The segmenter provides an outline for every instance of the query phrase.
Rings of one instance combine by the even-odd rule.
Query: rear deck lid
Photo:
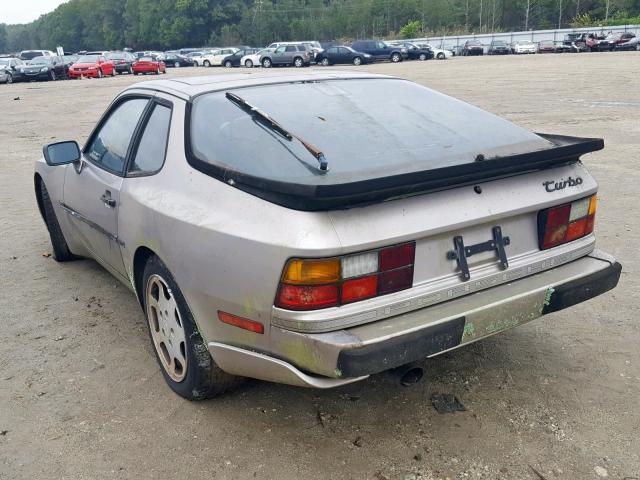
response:
[[[186,141],[187,157],[192,166],[241,189],[272,202],[291,208],[306,210],[332,209],[379,201],[522,171],[533,170],[575,159],[582,153],[602,148],[600,140],[547,137],[534,134],[492,114],[409,81],[388,77],[354,77],[247,86],[197,95],[189,105],[187,116]],[[230,99],[228,93],[232,93],[268,116],[293,135],[290,139]],[[329,166],[327,171],[320,170],[316,154],[304,145],[310,145],[325,158]]]

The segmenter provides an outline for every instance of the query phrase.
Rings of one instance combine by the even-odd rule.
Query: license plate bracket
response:
[[[462,236],[455,236],[453,240],[454,246],[454,250],[447,252],[447,259],[452,260],[456,260],[461,273],[461,277],[463,281],[467,281],[471,279],[468,265],[467,258],[480,253],[490,251],[494,251],[499,259],[499,265],[503,270],[508,268],[508,259],[504,247],[510,245],[510,237],[502,235],[502,231],[500,226],[494,226],[492,229],[493,238],[485,242],[467,246],[464,244],[464,240]]]

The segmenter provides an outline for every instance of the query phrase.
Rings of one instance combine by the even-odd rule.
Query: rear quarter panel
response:
[[[191,168],[187,162],[184,151],[184,124],[185,102],[171,97],[174,105],[166,161],[161,171],[153,176],[125,179],[120,197],[119,238],[124,242],[123,257],[129,279],[133,285],[133,259],[138,247],[147,247],[160,257],[172,273],[187,301],[205,340],[240,345],[253,345],[267,351],[269,335],[259,335],[220,323],[217,317],[217,309],[263,323],[268,334],[271,311],[283,266],[290,256],[330,255],[340,249],[339,242],[326,212],[311,213],[294,211],[268,203]]]

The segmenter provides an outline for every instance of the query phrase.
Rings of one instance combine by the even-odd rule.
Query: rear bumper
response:
[[[596,251],[589,255],[559,267],[506,284],[380,321],[334,332],[311,334],[293,332],[276,327],[271,327],[272,354],[265,354],[214,342],[209,344],[209,349],[217,364],[229,373],[294,385],[318,388],[331,388],[363,379],[369,375],[451,350],[585,301],[614,288],[620,277],[621,265],[612,257],[602,252]]]

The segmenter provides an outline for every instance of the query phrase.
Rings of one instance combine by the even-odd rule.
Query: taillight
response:
[[[287,262],[282,275],[275,303],[277,307],[293,310],[314,310],[342,305],[410,288],[413,284],[413,277],[415,253],[415,241],[358,254],[322,259],[292,259]]]
[[[540,212],[538,218],[539,243],[540,249],[548,249],[583,237],[593,232],[596,209],[596,195],[558,206]]]

